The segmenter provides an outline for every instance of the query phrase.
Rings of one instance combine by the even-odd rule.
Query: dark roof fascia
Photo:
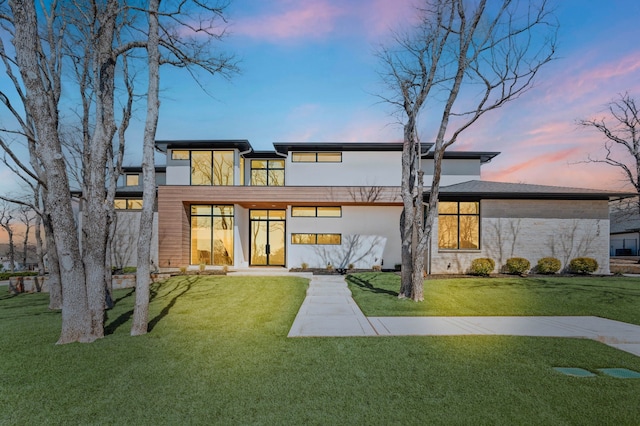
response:
[[[492,159],[502,153],[500,152],[472,151],[445,151],[444,156],[445,159],[480,159],[481,164],[489,163]],[[428,159],[434,159],[434,152],[429,152],[426,157]]]
[[[249,153],[244,155],[245,158],[256,159],[282,159],[282,156],[280,155],[275,151],[253,151]]]
[[[294,151],[301,152],[334,152],[338,151],[343,152],[347,151],[360,152],[398,151],[402,151],[403,145],[401,142],[324,142],[317,143],[305,142],[291,142],[283,143],[279,142],[273,144],[277,152],[283,154]],[[430,150],[433,145],[432,143],[422,143],[422,153],[425,154]]]
[[[242,152],[254,150],[248,140],[238,139],[240,140],[156,140],[155,143],[156,149],[162,152],[166,153],[168,149],[237,149]]]
[[[123,166],[122,168],[122,172],[125,173],[142,173],[142,167],[140,166]],[[158,172],[162,173],[166,173],[166,166],[155,166],[155,170],[157,174]]]
[[[439,194],[439,200],[444,201],[450,201],[464,199],[506,199],[529,200],[609,200],[611,196],[607,194],[587,193],[515,193],[473,192],[464,193],[458,192],[448,193],[442,190]],[[428,199],[430,194],[426,190],[423,198]]]

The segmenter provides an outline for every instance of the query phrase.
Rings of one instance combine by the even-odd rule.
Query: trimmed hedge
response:
[[[4,272],[0,273],[0,281],[9,280],[10,277],[31,276],[37,276],[38,274],[37,272],[25,271],[23,272],[13,272],[15,273],[8,272]]]
[[[484,276],[488,276],[495,268],[495,263],[493,259],[487,258],[477,258],[472,261],[470,269],[470,274],[475,275]]]
[[[560,271],[561,267],[561,261],[553,257],[546,257],[538,260],[536,268],[536,272],[542,274],[554,274]]]
[[[505,269],[508,274],[523,274],[529,271],[531,264],[527,259],[519,257],[514,257],[507,260],[505,265]]]
[[[590,274],[594,272],[598,269],[598,264],[596,260],[592,258],[586,257],[579,257],[571,260],[569,264],[569,272],[577,274]]]

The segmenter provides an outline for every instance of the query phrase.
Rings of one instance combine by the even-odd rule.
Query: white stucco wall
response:
[[[190,185],[191,176],[189,162],[187,161],[181,161],[181,163],[187,163],[184,165],[173,165],[171,166],[167,165],[166,170],[166,185]]]
[[[329,260],[334,267],[339,267],[339,261],[345,258],[345,255],[350,246],[354,251],[347,263],[353,263],[356,268],[370,268],[374,265],[380,265],[384,268],[392,269],[396,263],[400,263],[400,248],[399,223],[401,207],[395,206],[342,206],[342,218],[323,218],[291,217],[289,208],[287,220],[287,249],[288,267],[300,267],[303,262],[312,267],[326,267]],[[291,233],[338,233],[342,235],[342,246],[320,245],[303,245],[291,244]]]
[[[399,186],[401,181],[401,152],[342,152],[342,163],[328,163],[292,162],[290,154],[286,162],[285,181],[287,186]]]

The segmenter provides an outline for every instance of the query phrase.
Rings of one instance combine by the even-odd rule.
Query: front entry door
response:
[[[250,210],[250,251],[250,266],[285,266],[285,236],[286,210]]]

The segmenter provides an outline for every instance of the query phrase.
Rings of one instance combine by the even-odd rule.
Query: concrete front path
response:
[[[328,275],[330,276],[314,275],[311,280],[306,297],[299,311],[287,337],[323,336],[376,336],[376,332],[353,299],[343,276]]]
[[[531,317],[365,317],[354,301],[343,276],[313,276],[305,299],[295,319],[288,336],[293,337],[371,336],[409,336],[497,335],[584,338],[593,339],[613,347],[640,356],[640,326],[592,316],[571,317],[567,316]]]

